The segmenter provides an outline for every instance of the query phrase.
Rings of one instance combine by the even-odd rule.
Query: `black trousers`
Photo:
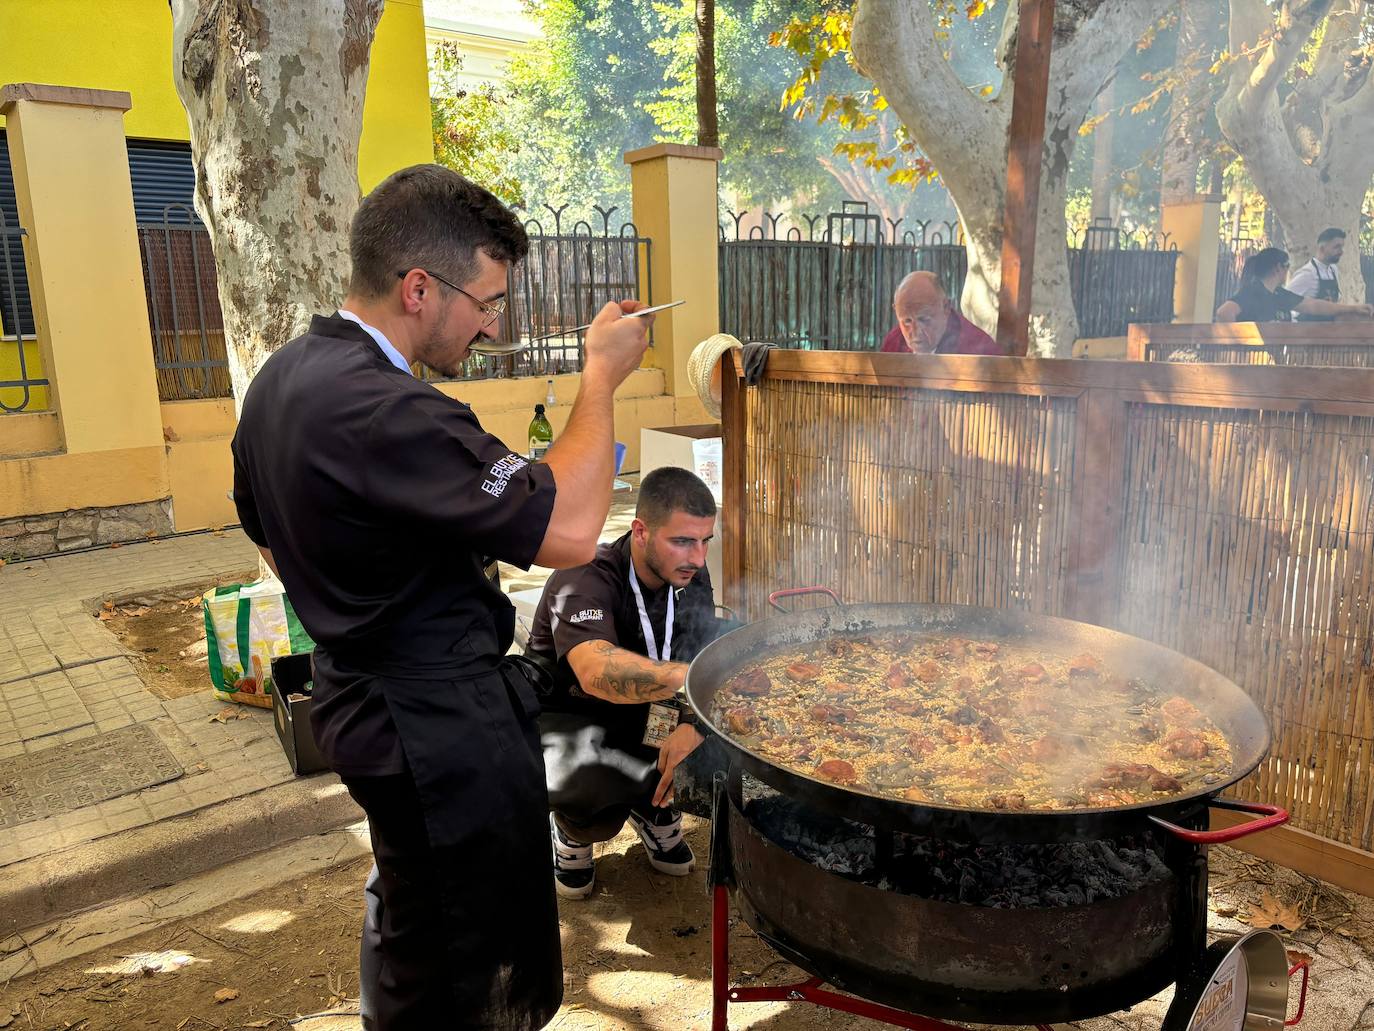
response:
[[[659,781],[657,748],[641,744],[648,707],[639,705],[607,706],[602,711],[542,712],[539,723],[550,809],[562,830],[570,838],[581,843],[606,842],[618,834],[632,810],[650,819],[654,814],[652,798]]]
[[[423,809],[410,773],[399,775],[343,778],[351,795],[367,813],[375,862],[365,886],[365,913],[360,950],[360,1001],[364,1031],[441,1031],[445,1029],[482,1029],[486,1031],[530,1031],[543,1025],[558,1007],[557,998],[525,1006],[522,999],[492,999],[493,988],[505,987],[519,997],[518,976],[502,987],[464,976],[460,957],[480,947],[483,936],[498,932],[491,922],[498,914],[519,926],[521,902],[506,886],[481,878],[481,869],[497,857],[472,857],[431,845]],[[523,888],[535,897],[546,887],[542,879]]]

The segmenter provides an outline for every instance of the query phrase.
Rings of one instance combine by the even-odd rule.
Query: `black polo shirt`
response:
[[[632,567],[629,532],[612,543],[599,545],[595,559],[585,566],[554,572],[548,580],[534,617],[526,652],[558,665],[554,695],[545,701],[545,709],[591,711],[604,707],[625,710],[630,707],[590,697],[581,691],[566,657],[573,648],[586,641],[601,640],[641,655],[649,655],[637,603],[628,582]],[[708,571],[704,566],[687,586],[678,591],[674,600],[675,615],[669,659],[689,662],[717,633],[713,591]],[[656,645],[663,647],[669,584],[653,590],[639,582]]]
[[[1293,311],[1305,298],[1282,287],[1270,292],[1257,278],[1246,281],[1231,299],[1240,309],[1235,321],[1251,322],[1289,321]]]
[[[380,692],[387,677],[434,678],[493,669],[513,641],[514,613],[509,601],[482,573],[486,555],[528,568],[543,540],[556,494],[550,468],[529,463],[483,429],[471,409],[393,365],[361,327],[337,316],[314,318],[307,334],[288,343],[265,362],[247,391],[233,445],[235,503],[246,534],[257,544],[270,548],[301,623],[318,644],[313,723],[322,750],[339,772],[360,774],[400,772],[403,753]]]

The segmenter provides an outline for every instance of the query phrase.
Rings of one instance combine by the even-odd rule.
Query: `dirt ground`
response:
[[[291,882],[0,987],[0,1027],[18,1031],[94,1031],[153,1028],[169,1031],[229,1031],[252,1028],[289,1031],[300,1014],[329,1010],[356,995],[358,924],[366,861],[356,861],[319,875]],[[551,1026],[559,1031],[701,1029],[709,1027],[710,910],[702,868],[683,880],[651,872],[633,835],[625,832],[598,853],[598,891],[589,901],[562,905],[566,1003]],[[1304,1027],[1314,1031],[1374,1031],[1374,900],[1353,896],[1226,848],[1213,850],[1213,929],[1234,934],[1273,916],[1298,927],[1286,936],[1290,948],[1311,957],[1314,980]],[[875,1031],[880,1025],[795,1003],[740,1006],[731,1009],[732,1028]],[[798,975],[737,920],[732,927],[732,969],[737,983],[785,983]],[[1168,994],[1123,1013],[1067,1026],[1089,1031],[1158,1031]],[[706,855],[708,827],[689,818],[689,839],[700,858]],[[318,1022],[294,1024],[299,1031],[313,1031]],[[215,993],[236,996],[219,1003]]]
[[[201,596],[205,591],[225,583],[250,582],[256,571],[246,570],[241,577],[212,581],[166,594],[107,601],[97,616],[134,656],[146,685],[160,699],[172,699],[211,690],[205,644],[205,627],[201,607]]]

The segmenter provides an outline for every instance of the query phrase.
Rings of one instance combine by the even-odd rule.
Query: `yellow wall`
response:
[[[29,289],[54,405],[58,412],[64,447],[71,453],[115,451],[159,445],[161,440],[155,409],[157,394],[129,174],[121,125],[129,94],[46,86],[0,87],[0,111],[5,112],[19,217],[31,234],[24,239]]]
[[[15,457],[31,457],[59,451],[61,447],[61,427],[56,413],[49,411],[25,411],[0,415],[0,459]],[[0,397],[6,392],[0,391]]]
[[[1127,338],[1123,336],[1103,338],[1080,338],[1074,342],[1072,352],[1074,358],[1118,359],[1125,359],[1127,351]]]
[[[19,347],[17,341],[0,339],[0,381],[16,381],[20,379]],[[24,344],[24,370],[29,380],[44,379],[40,345],[37,340],[27,340]],[[30,388],[30,400],[25,410],[29,412],[41,411],[47,408],[49,403],[47,388],[40,386]],[[23,402],[23,388],[0,388],[0,402],[16,407]]]
[[[694,396],[687,374],[688,357],[698,343],[719,332],[718,291],[718,230],[716,220],[719,149],[669,144],[657,144],[623,155],[631,169],[634,222],[641,234],[652,239],[652,280],[654,305],[680,299],[693,302],[657,315],[654,328],[655,346],[645,355],[645,364],[665,370],[668,395]]]
[[[163,402],[161,409],[175,530],[180,531],[218,527],[238,520],[227,493],[232,487],[232,464],[229,446],[235,424],[232,400]],[[675,398],[664,395],[663,371],[645,369],[634,373],[618,391],[615,408],[616,438],[628,446],[624,470],[633,471],[639,468],[640,430],[646,427],[692,424],[708,421],[696,396]],[[471,405],[486,429],[517,450],[523,451],[534,404],[545,402],[546,378],[438,384],[440,390]],[[563,429],[577,392],[579,377],[573,374],[554,377],[557,403],[548,413],[556,437]]]
[[[167,0],[0,0],[0,83],[33,82],[131,92],[133,105],[125,118],[125,132],[128,137],[188,141],[188,123],[172,80],[172,22]],[[373,46],[360,155],[360,183],[364,193],[397,167],[432,160],[432,151],[423,11],[419,0],[387,0]]]
[[[1216,306],[1215,288],[1219,251],[1219,235],[1216,230],[1220,217],[1220,197],[1200,195],[1188,200],[1164,203],[1161,212],[1161,228],[1167,239],[1177,247],[1180,255],[1176,272],[1174,301],[1175,321],[1187,323],[1210,323]]]
[[[158,447],[136,448],[0,460],[0,520],[19,516],[38,515],[90,507],[109,507],[141,503],[167,498],[170,492],[164,452]]]

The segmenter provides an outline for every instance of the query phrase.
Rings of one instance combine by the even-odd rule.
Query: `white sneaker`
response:
[[[680,813],[670,809],[655,809],[655,816],[652,821],[632,811],[629,818],[644,845],[651,866],[659,872],[673,876],[686,876],[694,867],[694,854],[682,836],[682,818]]]
[[[556,892],[562,897],[572,899],[586,899],[594,890],[595,868],[592,845],[579,843],[567,837],[558,826],[553,814],[549,813],[549,818]]]

